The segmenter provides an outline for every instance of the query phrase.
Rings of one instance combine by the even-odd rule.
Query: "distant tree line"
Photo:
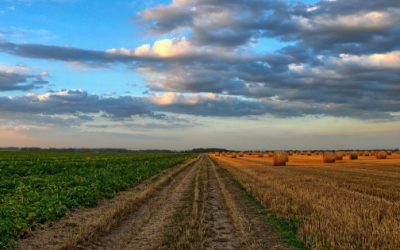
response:
[[[176,151],[177,150],[157,149],[133,150],[126,149],[122,148],[51,148],[29,147],[0,147],[0,151],[41,151],[64,152],[86,152],[109,153],[183,153],[181,152],[190,153],[199,153],[222,152],[239,152],[239,151],[224,149],[226,148],[198,148]],[[257,152],[269,152],[275,150],[254,150]],[[309,150],[310,152],[319,151],[336,151],[334,150]],[[346,149],[345,151],[359,151],[361,149]],[[299,150],[284,150],[287,151],[299,152]],[[381,150],[388,150],[386,149],[374,149],[374,151]],[[389,149],[395,151],[399,151],[399,149]],[[242,152],[246,153],[247,152],[251,152],[247,150]],[[365,149],[363,149],[360,151],[365,151]]]
[[[1,152],[2,151],[41,151],[62,152],[89,152],[106,153],[104,152],[111,153],[173,153],[177,151],[173,151],[165,149],[156,149],[136,150],[132,150],[121,148],[51,148],[29,147],[20,147],[22,148],[14,147],[0,147]]]
[[[109,153],[183,153],[181,152],[188,153],[206,153],[210,152],[229,151],[229,150],[221,148],[198,148],[185,150],[175,151],[177,150],[157,149],[133,150],[122,148],[51,148],[29,147],[0,147],[0,151],[40,151],[63,152],[86,152]]]

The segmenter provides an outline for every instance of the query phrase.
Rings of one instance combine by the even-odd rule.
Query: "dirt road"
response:
[[[242,193],[229,177],[227,173],[214,164],[206,155],[202,155],[196,161],[166,173],[167,177],[158,179],[136,190],[131,190],[136,193],[147,192],[142,198],[131,198],[129,208],[131,212],[117,220],[113,220],[109,226],[101,230],[89,229],[83,230],[79,223],[79,219],[74,221],[83,233],[90,232],[86,237],[82,237],[78,240],[72,236],[66,237],[60,236],[65,229],[66,221],[61,221],[51,227],[59,230],[58,236],[42,236],[51,232],[51,228],[45,228],[40,232],[24,241],[20,241],[21,249],[79,249],[96,250],[161,249],[289,249],[286,245],[280,242],[257,213],[257,209],[249,205]],[[78,214],[77,218],[85,217],[87,221],[91,220],[90,215],[94,216],[106,213],[108,210],[93,212],[99,208],[94,208],[91,213],[85,209],[86,217]],[[69,233],[77,235],[76,231],[70,229]],[[52,242],[44,243],[46,238],[48,241],[52,237]],[[58,241],[53,238],[64,238]],[[92,225],[86,221],[84,225]]]

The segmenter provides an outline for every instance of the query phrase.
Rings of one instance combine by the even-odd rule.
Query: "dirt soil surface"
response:
[[[34,250],[39,249],[77,249],[98,250],[179,249],[290,249],[290,247],[280,242],[268,223],[258,215],[258,209],[247,202],[242,192],[235,184],[227,172],[214,164],[206,155],[202,155],[195,161],[164,172],[133,189],[116,197],[117,202],[112,200],[106,201],[97,208],[89,209],[83,209],[58,222],[44,226],[40,230],[34,231],[30,237],[19,241],[20,249]],[[97,217],[97,223],[90,223],[86,220],[93,221]],[[124,212],[123,208],[127,208],[130,212]],[[80,231],[82,235],[78,236]]]

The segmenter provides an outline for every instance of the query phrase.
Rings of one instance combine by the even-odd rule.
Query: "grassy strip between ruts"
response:
[[[168,231],[170,232],[164,236],[163,245],[164,248],[177,250],[184,249],[191,249],[195,250],[200,249],[205,249],[205,239],[210,233],[206,225],[206,216],[205,212],[207,204],[208,194],[207,188],[208,184],[207,175],[208,177],[208,171],[203,158],[200,168],[197,171],[195,179],[191,182],[189,190],[186,193],[184,199],[184,203],[173,217],[174,223]]]
[[[283,217],[278,218],[274,213],[267,211],[265,207],[247,191],[241,184],[241,183],[232,176],[229,171],[220,165],[213,158],[209,158],[220,168],[216,169],[222,174],[226,175],[229,179],[233,181],[234,183],[241,191],[246,198],[247,202],[256,207],[260,216],[261,217],[266,220],[267,224],[275,226],[273,230],[279,237],[282,241],[290,245],[296,249],[308,249],[305,243],[302,238],[298,236],[298,227],[295,225],[301,223],[301,220],[294,217],[287,218]]]

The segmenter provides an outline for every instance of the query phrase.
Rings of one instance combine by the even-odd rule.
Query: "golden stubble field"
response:
[[[244,157],[232,158],[228,156],[217,156],[210,154],[220,165],[224,167],[257,199],[270,211],[279,216],[296,219],[300,234],[309,246],[318,249],[330,248],[337,249],[400,249],[400,154],[395,153],[386,159],[379,160],[374,156],[359,156],[358,160],[349,160],[349,156],[345,156],[342,160],[338,160],[334,163],[322,163],[322,155],[296,155],[290,156],[286,166],[272,166],[272,158],[265,156],[261,158],[256,155],[244,155]]]

